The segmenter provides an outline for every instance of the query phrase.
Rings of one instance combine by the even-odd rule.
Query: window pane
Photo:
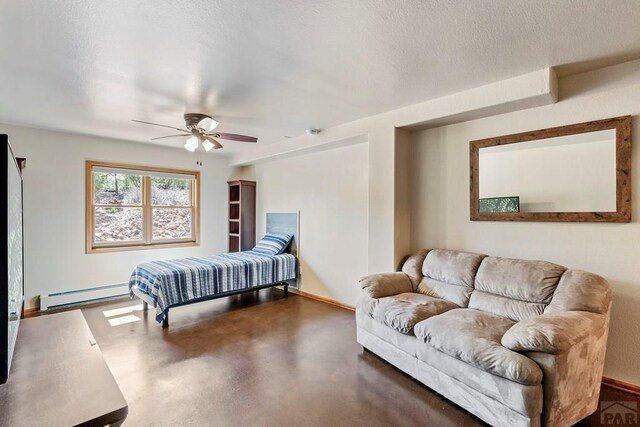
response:
[[[192,237],[191,226],[192,221],[191,216],[191,208],[153,208],[153,239],[171,239],[188,238]]]
[[[141,191],[142,177],[139,175],[130,175],[118,173],[94,172],[93,176],[94,184],[94,204],[124,204],[141,205]]]
[[[95,209],[95,243],[134,241],[142,240],[142,225],[143,217],[141,208],[109,208],[99,207]]]
[[[187,179],[177,178],[152,177],[152,205],[169,206],[190,206],[190,189],[189,184],[191,180]]]

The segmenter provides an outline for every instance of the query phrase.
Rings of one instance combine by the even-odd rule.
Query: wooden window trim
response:
[[[85,246],[87,254],[109,252],[199,246],[200,238],[200,172],[197,171],[109,162],[87,160],[85,167],[85,193],[86,198],[85,205]],[[194,176],[194,180],[190,182],[191,206],[151,206],[151,176],[143,176],[142,191],[142,205],[110,205],[107,207],[138,208],[143,208],[143,240],[124,242],[101,243],[97,246],[94,242],[95,221],[94,214],[94,198],[93,171],[94,167],[100,167],[161,173],[188,175]],[[153,208],[180,208],[185,209],[190,207],[192,212],[192,237],[187,239],[174,239],[152,240],[152,214]]]

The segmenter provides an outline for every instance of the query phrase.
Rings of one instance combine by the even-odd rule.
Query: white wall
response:
[[[265,231],[266,212],[283,212],[300,211],[300,254],[301,277],[300,290],[353,305],[359,293],[358,279],[367,274],[368,210],[368,158],[369,148],[367,142],[322,152],[259,164],[244,176],[249,179],[255,178],[257,182],[257,229],[258,239]]]
[[[611,331],[604,375],[640,385],[640,222],[640,150],[633,148],[633,222],[628,224],[495,222],[473,222],[469,220],[469,141],[477,139],[625,115],[633,115],[633,135],[640,135],[640,62],[637,61],[560,80],[560,100],[557,104],[486,118],[415,133],[412,160],[413,181],[412,232],[412,249],[436,247],[465,250],[509,257],[545,260],[597,273],[607,278],[613,287],[613,305]]]
[[[25,128],[0,124],[0,133],[8,133],[16,156],[27,158],[27,167],[23,173],[24,199],[25,307],[37,306],[36,296],[45,293],[127,282],[130,274],[136,264],[149,260],[173,258],[226,252],[227,208],[227,180],[233,173],[226,158],[214,155],[194,154],[182,150],[94,137]],[[201,171],[201,224],[200,247],[158,249],[107,253],[85,254],[85,160],[100,160],[197,170]],[[203,166],[196,166],[196,160],[203,161]]]

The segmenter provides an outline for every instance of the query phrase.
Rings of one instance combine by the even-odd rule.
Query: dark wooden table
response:
[[[74,426],[78,425],[89,426],[120,425],[127,415],[128,406],[102,355],[80,310],[66,312],[21,320],[8,382],[0,387],[0,426]]]

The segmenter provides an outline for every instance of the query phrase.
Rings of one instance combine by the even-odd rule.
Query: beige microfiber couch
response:
[[[357,340],[366,349],[376,354],[488,423],[497,426],[568,426],[593,413],[597,407],[609,325],[611,294],[608,284],[602,277],[583,271],[569,269],[549,262],[509,259],[448,250],[422,250],[406,259],[400,272],[371,275],[360,280],[362,292],[356,307]]]

